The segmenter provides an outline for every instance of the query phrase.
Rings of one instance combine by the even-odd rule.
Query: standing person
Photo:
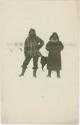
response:
[[[51,73],[53,71],[51,70],[56,71],[58,79],[59,78],[60,78],[61,63],[61,51],[62,51],[64,47],[62,43],[59,39],[59,37],[57,33],[55,32],[50,36],[49,41],[46,46],[47,51],[49,51],[47,65],[48,72],[48,76],[51,77]]]
[[[32,58],[33,60],[33,76],[36,77],[36,72],[38,68],[38,59],[40,55],[41,55],[39,51],[42,46],[44,45],[44,41],[40,38],[37,36],[36,35],[35,29],[30,29],[29,34],[30,35],[26,38],[24,46],[24,51],[25,59],[22,66],[22,74],[21,72],[20,76],[23,76],[27,67],[27,66],[29,63]]]

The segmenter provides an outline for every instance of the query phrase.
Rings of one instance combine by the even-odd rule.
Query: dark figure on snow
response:
[[[60,78],[61,63],[61,49],[62,51],[64,47],[61,41],[59,41],[59,38],[57,33],[55,32],[50,36],[49,41],[46,46],[47,51],[49,51],[47,63],[48,75],[50,77],[51,77],[51,73],[52,71],[56,71],[58,79],[59,78]]]
[[[32,58],[33,60],[33,76],[36,77],[36,72],[38,68],[38,59],[41,55],[40,51],[39,53],[40,48],[44,45],[44,41],[40,38],[37,36],[36,37],[36,33],[34,29],[30,29],[29,34],[30,35],[26,38],[24,47],[24,51],[25,59],[22,66],[22,74],[21,72],[20,76],[23,76],[27,67],[27,66],[29,63]]]

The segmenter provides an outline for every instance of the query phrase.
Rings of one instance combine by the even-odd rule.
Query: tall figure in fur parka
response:
[[[23,76],[27,67],[27,66],[29,63],[32,58],[33,60],[33,76],[36,77],[36,73],[38,68],[38,59],[41,55],[41,53],[39,51],[44,44],[44,41],[40,38],[37,36],[36,35],[35,29],[30,29],[29,34],[25,41],[24,47],[24,51],[25,59],[22,66],[22,74],[21,72],[20,76]]]
[[[46,46],[47,51],[49,51],[48,58],[47,66],[48,72],[48,76],[51,77],[51,73],[52,71],[56,71],[58,79],[59,77],[60,79],[60,71],[62,67],[61,66],[61,51],[62,51],[64,47],[62,43],[59,39],[59,37],[57,33],[55,32],[50,36],[49,41]]]

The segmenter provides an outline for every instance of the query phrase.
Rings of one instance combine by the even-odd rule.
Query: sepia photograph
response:
[[[0,28],[1,26],[0,32],[1,36],[0,38],[1,46],[0,51],[1,49],[1,54],[0,65],[1,69],[0,73],[1,77],[1,94],[0,98],[1,112],[1,116],[0,120],[2,124],[65,124],[78,124],[78,112],[79,108],[78,99],[78,93],[79,83],[78,79],[79,75],[78,70],[78,49],[79,42],[78,44],[79,38],[78,28],[79,22],[79,1],[77,0],[18,0],[0,0]]]

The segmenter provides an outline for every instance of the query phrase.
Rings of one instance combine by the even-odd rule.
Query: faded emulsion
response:
[[[40,62],[42,66],[42,70],[47,63],[48,75],[46,76],[51,77],[51,72],[54,71],[57,73],[57,77],[60,78],[61,62],[62,64],[61,59],[61,51],[62,51],[64,47],[62,43],[59,39],[59,37],[57,33],[55,32],[51,35],[47,44],[46,45],[46,49],[49,53],[47,57],[43,56],[40,52],[39,50],[43,47],[44,43],[44,42],[41,38],[36,35],[36,33],[35,29],[33,29],[31,28],[29,32],[29,34],[25,41],[24,46],[24,53],[25,59],[22,65],[22,73],[19,75],[20,77],[23,76],[27,68],[28,64],[29,64],[31,59],[33,59],[33,76],[36,77],[36,75],[38,67],[38,61],[39,57],[41,57],[41,61]]]

